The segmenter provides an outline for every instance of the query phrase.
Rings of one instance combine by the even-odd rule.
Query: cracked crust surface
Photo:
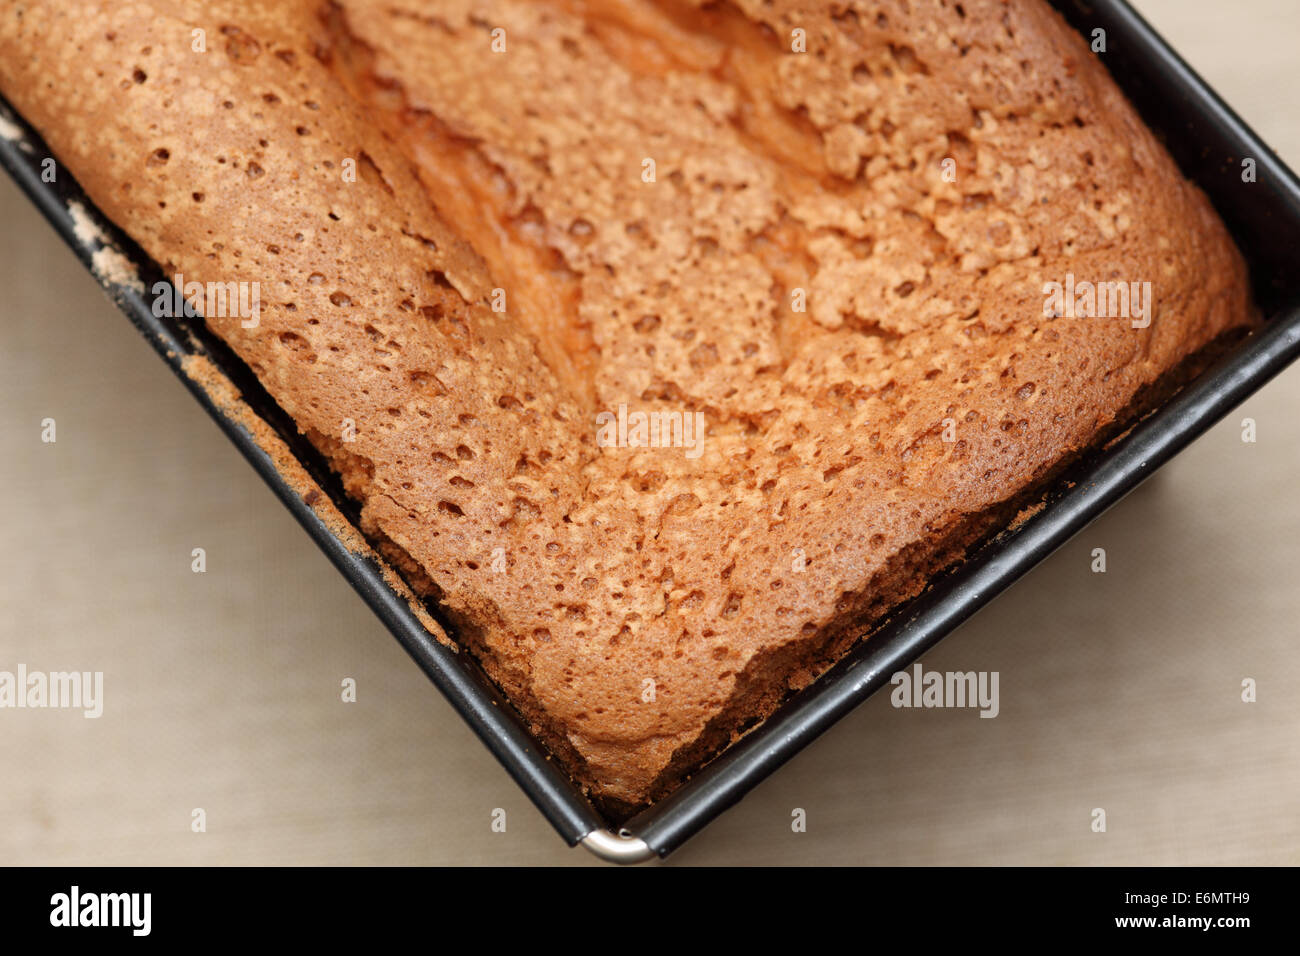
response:
[[[345,477],[368,532],[420,588],[439,599],[466,642],[583,786],[616,807],[644,804],[811,679],[867,626],[1002,521],[1007,505],[1125,415],[1136,395],[1225,332],[1252,322],[1244,265],[1206,199],[1183,178],[1078,36],[1039,0],[694,3],[687,0],[449,0],[0,2],[0,86],[102,208],[167,270],[200,281],[259,281],[261,324],[206,317]],[[1151,282],[1155,315],[1143,330],[1121,319],[1044,317],[1043,282],[1088,279]],[[708,433],[698,459],[676,449],[599,447],[593,416],[618,407],[703,413]]]

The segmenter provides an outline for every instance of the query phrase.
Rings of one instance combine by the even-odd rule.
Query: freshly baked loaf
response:
[[[1254,320],[1243,262],[1205,198],[1184,179],[1087,47],[1041,0],[735,0],[726,4],[683,0],[256,0],[1,0],[0,86],[97,204],[171,274],[202,282],[258,282],[261,321],[205,316],[337,468],[362,507],[363,527],[421,591],[438,599],[458,634],[580,784],[609,807],[625,811],[658,797],[835,660],[877,620],[1015,514],[1059,467],[1118,425],[1194,356]]]

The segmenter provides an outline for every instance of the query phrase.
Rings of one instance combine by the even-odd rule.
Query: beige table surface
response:
[[[98,721],[64,710],[0,710],[0,864],[585,863],[590,858],[562,842],[11,184],[0,181],[0,476],[6,496],[0,557],[0,670],[103,670],[106,708]],[[1300,863],[1300,367],[1280,378],[925,658],[927,669],[1000,671],[1001,716],[981,721],[972,711],[896,710],[878,694],[674,856],[674,863]],[[1142,0],[1138,6],[1287,161],[1300,166],[1300,70],[1295,63],[1300,7],[1296,0]],[[1092,548],[1107,548],[1109,573],[1090,573]],[[1258,421],[1258,443],[1240,441],[1242,417]],[[207,549],[207,574],[190,572],[192,548]],[[57,419],[57,444],[40,442],[40,421]],[[1258,680],[1258,702],[1240,701],[1242,678]],[[357,703],[339,700],[343,677],[357,679]],[[1107,810],[1107,833],[1091,832],[1091,810]],[[791,833],[792,809],[807,811],[807,833]],[[207,832],[191,832],[192,809],[205,809]],[[506,833],[491,830],[494,809],[506,811]]]

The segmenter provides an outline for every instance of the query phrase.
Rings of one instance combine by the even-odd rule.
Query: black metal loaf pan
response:
[[[630,862],[670,853],[803,747],[1128,492],[1297,357],[1300,348],[1300,181],[1123,0],[1056,0],[1056,6],[1081,33],[1106,30],[1105,65],[1181,167],[1211,198],[1249,263],[1254,293],[1269,322],[1121,439],[1073,468],[1034,516],[981,548],[956,570],[940,578],[843,660],[666,798],[616,829],[595,810],[547,755],[509,705],[471,659],[438,643],[407,600],[387,583],[380,563],[352,549],[321,519],[238,417],[249,410],[269,426],[349,521],[357,514],[326,464],[238,358],[206,331],[201,320],[155,317],[148,293],[100,279],[107,291],[339,569],[570,845],[582,843],[604,859]],[[89,269],[97,246],[75,222],[69,204],[96,223],[110,244],[133,261],[146,290],[164,278],[156,265],[102,216],[65,174],[54,184],[42,182],[41,165],[49,150],[2,99],[0,113],[24,135],[0,138],[0,162]],[[193,355],[206,358],[242,392],[242,409],[220,403],[183,370]],[[1254,159],[1256,182],[1244,183],[1242,160]]]

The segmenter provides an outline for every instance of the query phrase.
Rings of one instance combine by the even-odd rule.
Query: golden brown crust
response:
[[[436,594],[487,667],[584,784],[605,799],[634,806],[679,778],[719,729],[734,735],[845,648],[863,624],[909,595],[1024,492],[1125,413],[1138,391],[1252,315],[1242,261],[1204,197],[1184,180],[1081,41],[1039,0],[736,3],[347,0],[337,3],[7,1],[0,4],[0,85],[102,208],[168,270],[202,281],[259,281],[264,292],[260,327],[207,317],[339,469],[363,506],[364,527]],[[1156,314],[1147,329],[1117,318],[1044,318],[1043,282],[1078,279],[1152,282]],[[677,449],[598,447],[594,414],[619,408],[702,412],[709,430],[698,459]],[[194,28],[206,30],[207,53],[191,52]],[[356,422],[356,441],[340,441],[344,419]]]

